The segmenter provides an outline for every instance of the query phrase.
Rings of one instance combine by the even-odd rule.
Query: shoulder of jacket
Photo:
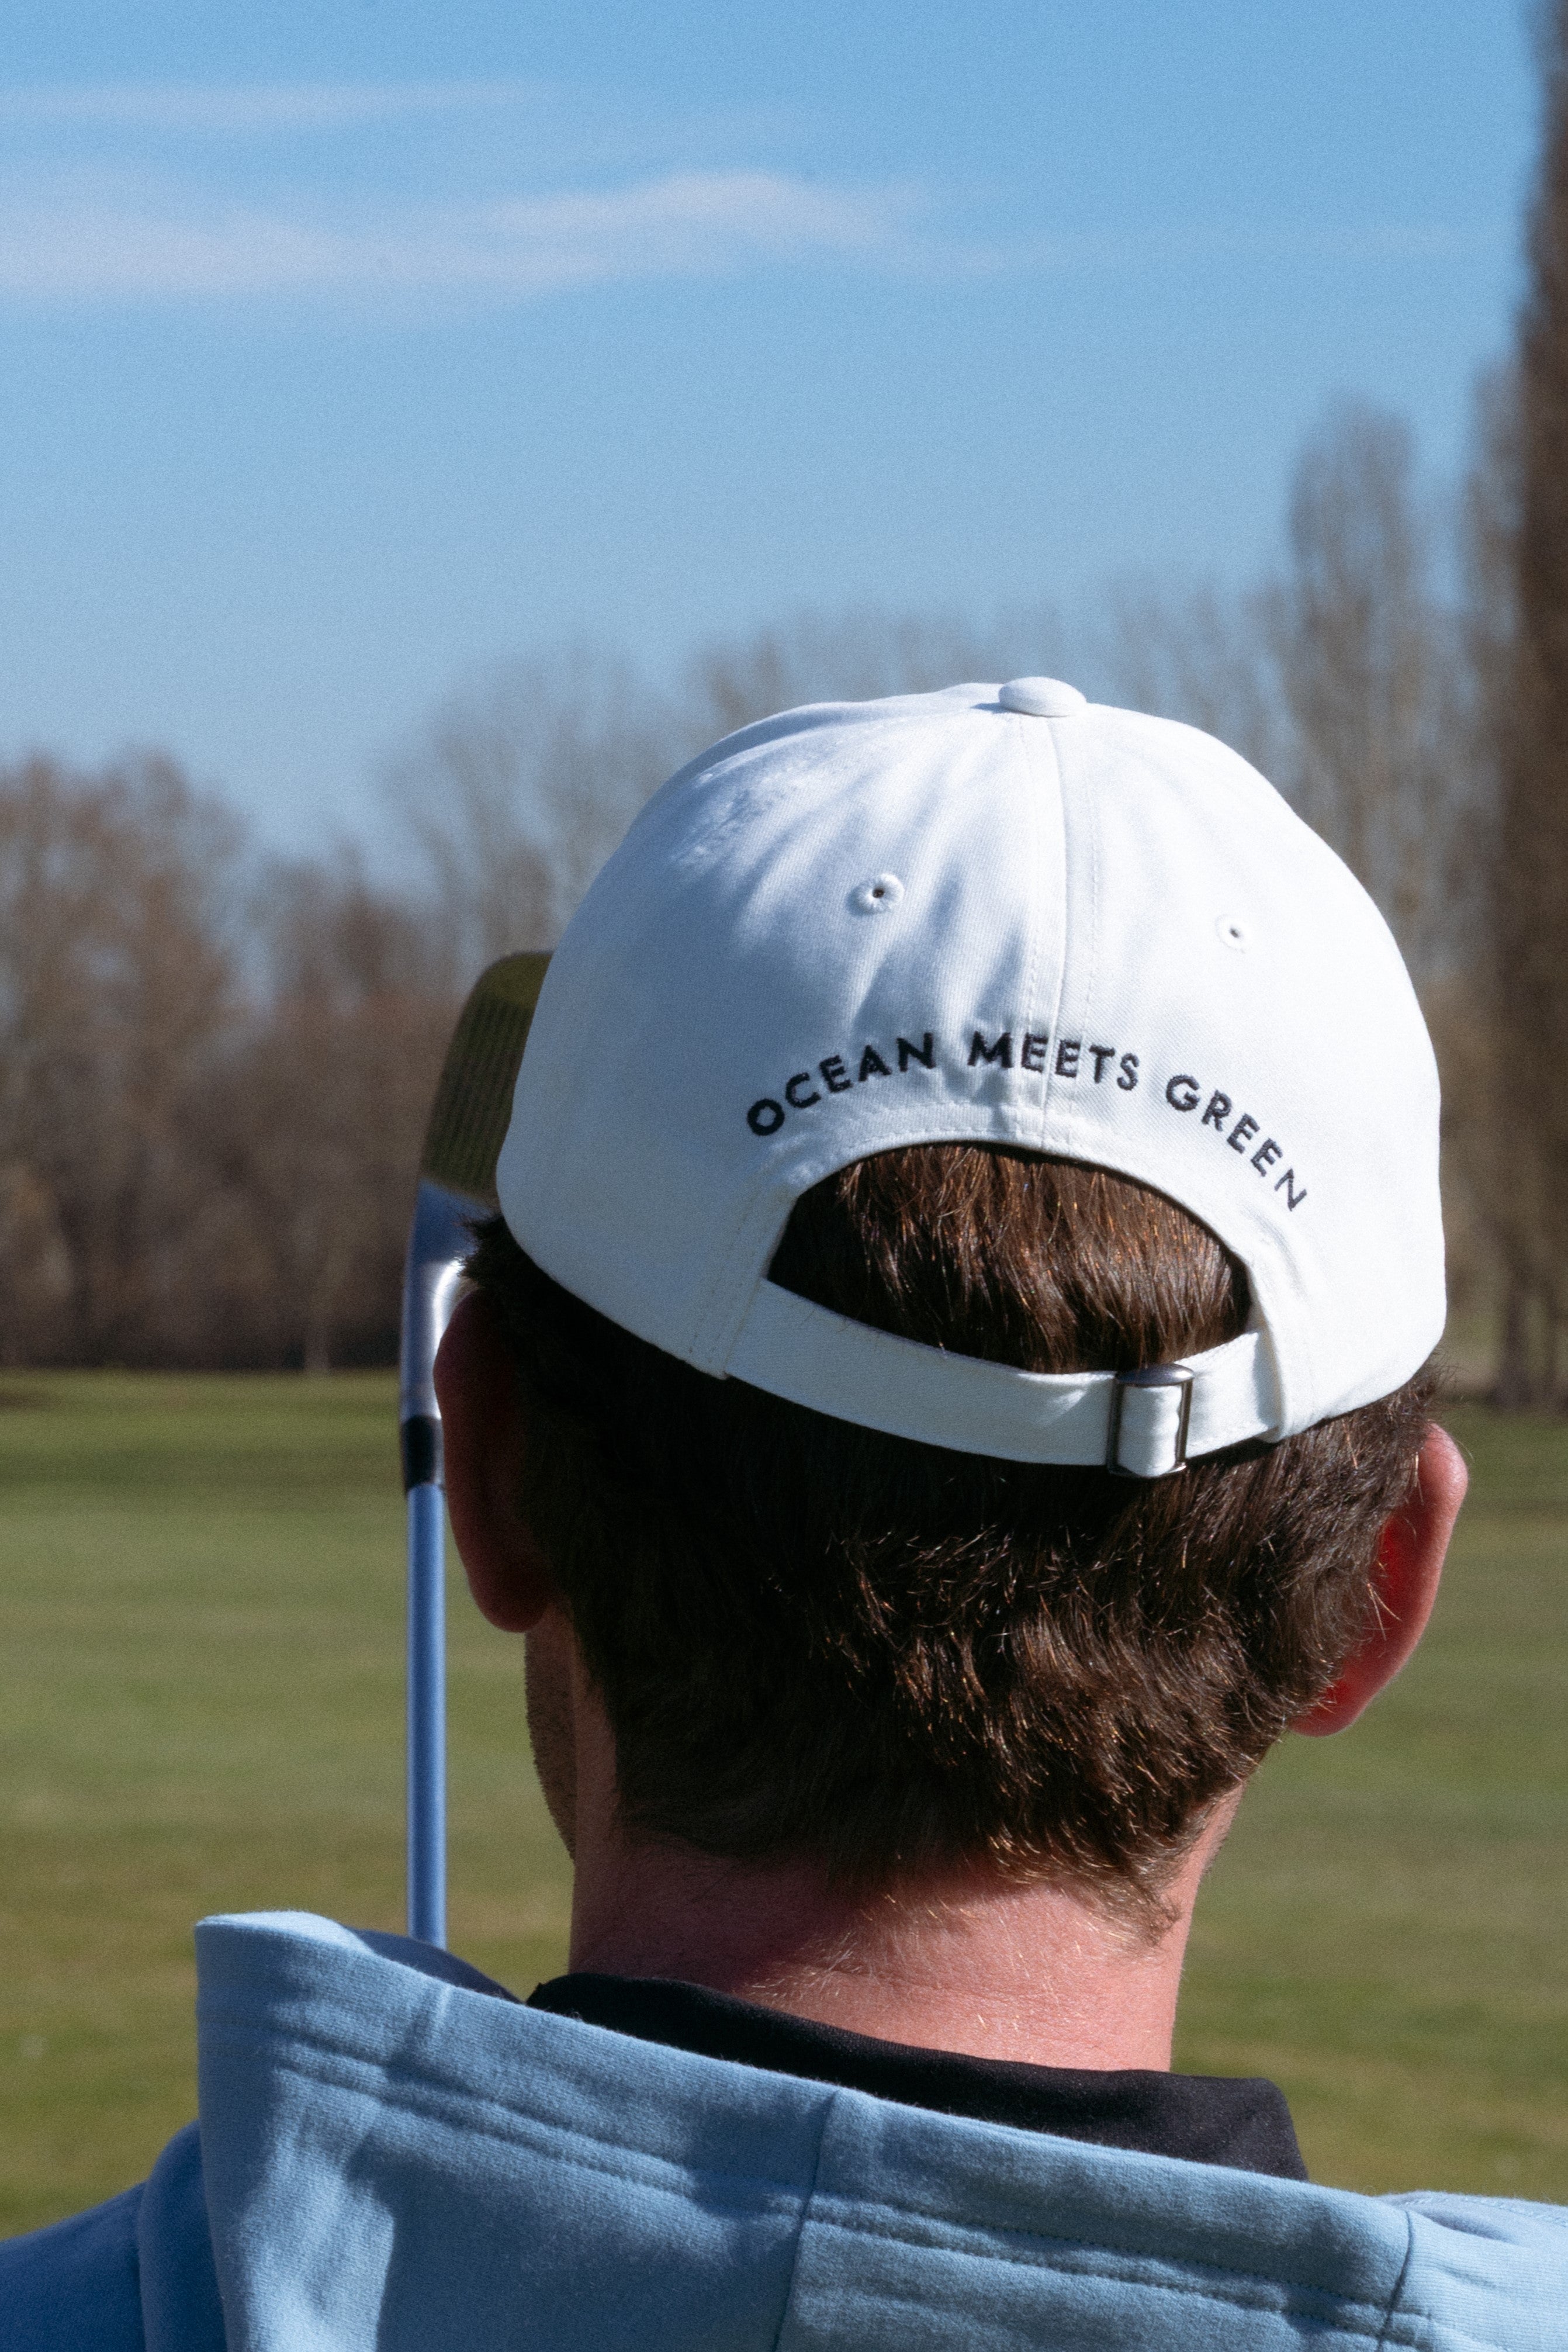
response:
[[[147,2181],[99,2206],[43,2230],[0,2243],[0,2352],[225,2352],[225,2335],[214,2262],[197,2126],[192,2125],[168,2143]]]
[[[137,2226],[143,2191],[140,2185],[89,2210],[34,2232],[0,2242],[0,2352],[147,2352],[142,2321]]]

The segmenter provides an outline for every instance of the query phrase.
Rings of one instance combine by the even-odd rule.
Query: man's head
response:
[[[1206,739],[1033,682],[793,715],[731,739],[664,788],[589,898],[547,980],[499,1177],[502,1208],[471,1265],[516,1409],[508,1459],[486,1473],[508,1489],[531,1598],[477,1574],[492,1614],[523,1623],[542,1589],[559,1601],[611,1726],[625,1827],[747,1862],[807,1857],[862,1885],[975,1864],[1016,1879],[1052,1875],[1149,1909],[1207,1813],[1293,1720],[1336,1718],[1335,1679],[1384,1651],[1427,1409],[1421,1367],[1441,1323],[1435,1090],[1427,1040],[1392,942],[1357,886],[1245,765]],[[483,1553],[456,1430],[453,1510],[471,1568]]]

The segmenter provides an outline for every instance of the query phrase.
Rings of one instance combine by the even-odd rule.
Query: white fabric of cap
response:
[[[507,1224],[542,1268],[614,1321],[680,1359],[872,1428],[1004,1459],[1103,1462],[1119,1413],[1118,1465],[1150,1475],[1176,1465],[1175,1413],[1187,1410],[1186,1453],[1286,1434],[1392,1391],[1425,1362],[1444,1323],[1436,1068],[1415,997],[1386,925],[1351,874],[1245,761],[1192,728],[1086,702],[1061,681],[1034,679],[787,712],[726,739],[656,793],[591,887],[548,970],[497,1175]],[[1247,1336],[1190,1361],[1191,1387],[1136,1389],[1103,1373],[1042,1376],[928,1348],[849,1322],[768,1282],[768,1268],[796,1198],[835,1171],[873,1153],[933,1141],[988,1142],[1099,1165],[1159,1189],[1205,1223],[1247,1266],[1253,1305]]]

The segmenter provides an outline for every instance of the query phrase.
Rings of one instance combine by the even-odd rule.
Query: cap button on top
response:
[[[1014,713],[1049,718],[1059,718],[1075,714],[1086,708],[1087,698],[1082,691],[1065,682],[1047,677],[1020,677],[1000,686],[998,699],[1003,709]]]

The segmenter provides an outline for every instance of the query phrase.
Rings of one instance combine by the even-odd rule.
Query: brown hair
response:
[[[1428,1381],[1277,1444],[1239,1446],[1154,1483],[996,1460],[887,1437],[694,1370],[622,1330],[546,1277],[496,1218],[481,1230],[468,1272],[501,1311],[531,1412],[521,1500],[552,1566],[613,1730],[622,1814],[631,1827],[737,1859],[810,1854],[856,1883],[977,1860],[1015,1877],[1057,1874],[1148,1906],[1211,1802],[1251,1770],[1293,1717],[1325,1691],[1368,1617],[1379,1530],[1408,1491],[1431,1398]],[[1208,1231],[1156,1192],[1092,1168],[988,1147],[932,1144],[883,1154],[840,1171],[798,1202],[771,1268],[773,1280],[839,1311],[912,1339],[1032,1370],[1130,1369],[1218,1345],[1247,1323],[1246,1273]]]

